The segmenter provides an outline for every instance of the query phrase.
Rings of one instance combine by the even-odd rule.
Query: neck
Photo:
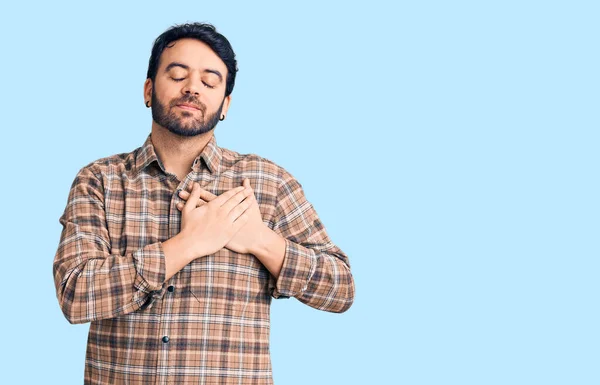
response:
[[[151,139],[156,153],[165,167],[166,171],[175,174],[181,181],[190,171],[194,160],[202,151],[214,134],[214,129],[209,132],[191,137],[183,137],[172,133],[163,127],[153,122],[152,124]]]

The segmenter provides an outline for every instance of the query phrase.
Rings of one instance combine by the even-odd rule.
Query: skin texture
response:
[[[225,97],[227,69],[224,62],[206,44],[192,38],[174,41],[162,53],[154,82],[148,78],[144,84],[144,103],[150,104],[153,116],[151,138],[157,154],[168,172],[176,176],[181,181],[188,174],[194,160],[211,138],[219,118],[227,115],[232,95]],[[241,191],[230,190],[217,197],[195,184],[195,190],[179,196],[187,202],[179,208],[182,212],[182,224],[180,233],[163,243],[166,267],[165,282],[192,260],[212,253],[224,247],[240,253],[251,253],[259,259],[276,279],[279,275],[285,252],[285,240],[263,223],[257,201],[247,179]],[[197,108],[183,106],[184,102]]]

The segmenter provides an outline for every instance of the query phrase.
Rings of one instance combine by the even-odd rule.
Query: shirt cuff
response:
[[[147,293],[161,289],[164,283],[166,275],[166,267],[163,247],[161,242],[156,242],[137,250],[132,254],[137,274],[134,285],[137,289]]]
[[[272,294],[274,298],[288,298],[292,296],[296,297],[302,294],[306,289],[310,280],[312,277],[316,268],[316,258],[315,251],[284,238],[285,242],[285,252],[282,266],[277,280],[273,288]]]

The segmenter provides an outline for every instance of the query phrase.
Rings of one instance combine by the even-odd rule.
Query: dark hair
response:
[[[154,83],[161,55],[165,48],[175,41],[184,38],[194,38],[208,45],[220,58],[226,64],[227,71],[225,96],[230,95],[234,87],[236,74],[238,70],[234,52],[229,42],[224,36],[217,32],[213,25],[206,23],[185,23],[187,24],[174,25],[160,35],[155,41],[152,49],[148,67],[147,78],[150,78]]]

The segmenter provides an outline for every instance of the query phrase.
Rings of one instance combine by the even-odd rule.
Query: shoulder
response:
[[[264,179],[274,182],[279,186],[280,186],[291,181],[297,181],[290,171],[280,164],[270,159],[255,153],[241,153],[225,148],[221,148],[223,157],[222,159],[226,169],[232,168],[247,173],[254,174]]]
[[[113,179],[116,177],[120,177],[134,170],[136,155],[139,148],[131,152],[125,153],[119,153],[97,159],[89,162],[80,168],[76,175],[76,179],[96,179],[99,181],[103,181],[107,179]]]

